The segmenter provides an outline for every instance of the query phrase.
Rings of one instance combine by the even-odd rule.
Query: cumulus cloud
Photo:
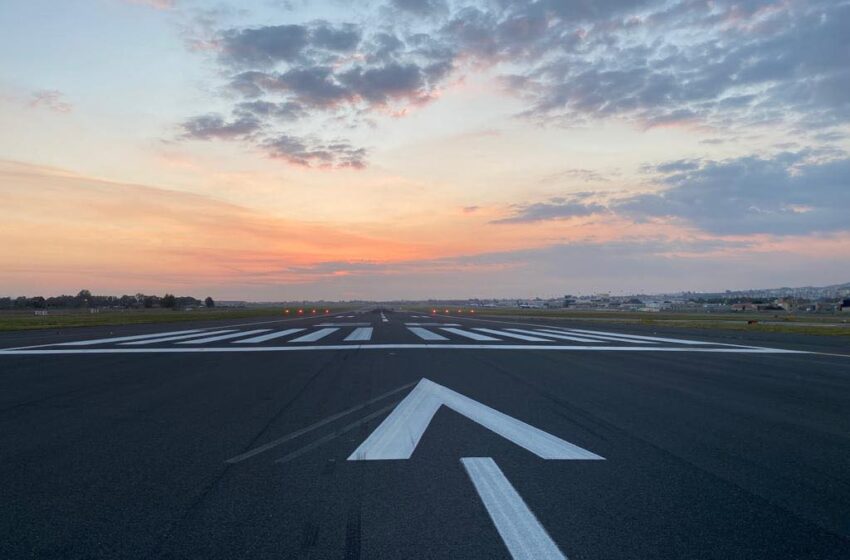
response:
[[[663,163],[652,168],[658,177],[659,191],[616,198],[604,204],[596,201],[605,196],[600,193],[584,193],[516,207],[511,215],[493,222],[503,224],[536,222],[585,216],[609,212],[640,221],[651,219],[671,219],[683,222],[712,234],[723,235],[757,234],[798,235],[825,232],[850,231],[846,210],[850,204],[850,159],[846,155],[824,160],[817,151],[782,152],[771,157],[748,156],[719,161],[707,160],[681,160]]]
[[[367,153],[364,148],[355,148],[346,141],[340,141],[325,143],[310,140],[289,135],[284,134],[268,139],[262,145],[267,150],[270,157],[280,159],[296,165],[308,167],[331,168],[349,168],[360,169],[364,167]]]
[[[200,140],[244,138],[258,131],[262,126],[260,121],[252,115],[246,113],[234,121],[226,121],[220,114],[208,114],[194,117],[187,120],[182,124],[184,138]]]
[[[550,125],[579,123],[601,119],[623,119],[644,129],[685,125],[710,126],[734,136],[737,129],[759,125],[822,130],[850,122],[850,66],[845,62],[850,54],[850,3],[827,0],[676,0],[538,0],[534,2],[507,0],[458,5],[439,0],[385,0],[383,13],[398,16],[360,23],[316,21],[217,30],[213,35],[222,69],[229,74],[230,92],[242,97],[235,105],[251,100],[297,107],[298,118],[331,116],[351,127],[366,123],[370,111],[402,113],[406,105],[429,103],[453,72],[493,71],[505,88],[525,103],[519,116]],[[261,120],[278,117],[272,109],[265,113],[251,112]]]

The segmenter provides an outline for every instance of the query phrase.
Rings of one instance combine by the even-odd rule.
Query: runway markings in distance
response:
[[[200,332],[192,334],[173,336],[169,336],[157,338],[152,338],[131,342],[125,342],[120,344],[129,346],[146,345],[164,342],[169,342],[188,339],[195,337],[228,333],[234,332],[234,329],[226,329],[224,330]]]
[[[178,342],[177,344],[185,345],[192,344],[204,344],[237,338],[248,335],[252,335],[267,332],[272,329],[254,329],[256,330],[245,331],[201,338],[194,338],[189,340]]]
[[[541,524],[492,458],[488,457],[461,458],[461,463],[464,467],[498,532],[514,560],[567,560]]]
[[[56,346],[80,346],[123,342],[153,338],[160,338],[164,336],[176,336],[186,334],[191,334],[195,333],[204,334],[200,329],[194,329],[192,330],[174,331],[170,332],[128,336],[88,340],[76,341],[56,344]]]
[[[383,312],[380,313],[381,321],[385,323],[389,321],[386,316],[385,316]]]
[[[444,327],[440,327],[443,331],[460,336],[473,340],[480,341],[497,341],[500,339],[459,328]]]
[[[362,322],[364,323],[356,323],[351,322],[347,323],[321,323],[315,326],[320,327],[362,327],[369,326],[373,323]]]
[[[238,344],[255,344],[264,342],[275,339],[280,338],[306,330],[305,328],[293,328],[267,334],[236,341],[233,343]]]
[[[338,328],[329,327],[331,328],[323,328],[316,331],[311,332],[287,342],[292,343],[314,342],[323,338],[338,330]]]
[[[544,333],[539,330],[530,330],[526,329],[508,328],[509,331],[527,334],[534,336],[542,336],[555,339],[568,340],[575,342],[592,343],[599,343],[599,339],[593,339],[585,337],[581,337],[564,334],[548,333]]]
[[[580,329],[568,329],[573,332],[590,335],[600,335],[619,338],[629,340],[640,340],[658,342],[664,342],[680,344],[702,345],[711,344],[716,344],[707,342],[669,338],[649,336],[623,334],[619,333],[613,333]]]
[[[453,323],[446,323],[432,322],[430,323],[405,323],[405,326],[432,327],[461,327],[461,324]]]
[[[418,336],[420,339],[428,341],[434,341],[438,340],[445,341],[449,339],[439,334],[433,332],[421,327],[407,327],[409,331]]]
[[[500,331],[495,329],[483,328],[475,328],[474,330],[488,333],[505,337],[534,342],[551,342],[551,340],[539,337],[505,331]]]
[[[628,342],[634,344],[656,344],[656,342],[643,340],[629,339],[615,336],[605,335],[591,335],[580,333],[580,340],[608,342]],[[552,335],[571,336],[574,340],[576,335],[565,335],[565,331],[552,329],[536,329],[537,332],[546,335]]]
[[[373,333],[373,327],[357,327],[343,340],[348,341],[370,341]]]

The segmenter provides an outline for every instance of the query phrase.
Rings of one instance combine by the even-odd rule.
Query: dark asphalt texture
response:
[[[563,322],[574,327],[823,352],[819,354],[766,354],[406,349],[236,353],[0,355],[0,558],[127,558],[494,559],[511,557],[458,459],[462,457],[492,457],[567,557],[577,559],[809,559],[850,559],[850,359],[846,339],[639,328]],[[436,415],[410,460],[352,462],[345,460],[386,415],[342,434],[344,427],[403,398],[403,392],[236,464],[226,460],[424,377],[604,457],[605,461],[545,461],[443,406]],[[0,348],[196,328],[182,323],[0,334]],[[373,312],[347,320],[373,323],[376,343],[399,339],[410,314],[388,311],[386,324]],[[275,323],[273,329],[337,319],[321,317]],[[449,321],[498,329],[505,325],[450,316]]]

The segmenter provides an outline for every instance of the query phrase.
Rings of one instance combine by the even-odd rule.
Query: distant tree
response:
[[[12,307],[12,301],[11,297],[0,297],[0,309],[11,309]]]
[[[14,307],[20,309],[26,308],[27,304],[27,298],[24,296],[20,296],[15,299],[14,303]]]
[[[88,290],[84,289],[79,292],[75,298],[75,303],[77,307],[83,307],[88,306],[92,299],[92,293]]]
[[[167,308],[174,308],[176,304],[176,297],[172,294],[165,294],[161,300],[161,306]]]
[[[142,304],[144,308],[153,308],[159,299],[155,296],[142,296]]]
[[[204,303],[207,308],[211,308],[215,307],[215,303],[212,297],[209,296],[205,298]]]

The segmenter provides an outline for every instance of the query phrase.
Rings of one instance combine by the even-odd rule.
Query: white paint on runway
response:
[[[500,339],[489,336],[466,330],[458,328],[447,328],[443,327],[442,330],[453,334],[467,338],[472,340],[483,341],[496,341],[500,340]]]
[[[205,344],[242,337],[247,335],[251,335],[268,332],[271,329],[254,329],[256,330],[244,331],[201,338],[194,338],[190,340],[179,342],[177,344],[185,345],[190,344]]]
[[[423,340],[430,341],[440,340],[444,341],[449,339],[439,334],[433,332],[421,327],[408,327],[408,331],[409,330]]]
[[[514,560],[566,560],[566,556],[562,553],[541,524],[492,458],[462,458],[461,462],[471,480],[489,515]]]
[[[200,332],[192,334],[173,336],[169,336],[150,339],[146,339],[138,341],[122,343],[122,345],[129,345],[131,346],[152,344],[164,342],[170,342],[179,340],[183,340],[196,337],[214,335],[234,332],[234,329],[226,329],[224,330]]]
[[[373,333],[373,327],[361,327],[353,330],[344,340],[347,341],[370,341]]]
[[[594,343],[599,343],[599,340],[583,337],[573,336],[564,334],[544,333],[539,330],[531,330],[525,329],[509,328],[508,330],[515,332],[528,334],[534,336],[542,336],[555,339],[568,340],[575,342]]]
[[[443,386],[423,378],[392,412],[349,457],[348,461],[409,459],[437,411],[443,405],[479,424],[519,446],[544,459],[571,460],[605,460],[600,456],[501,412]]]
[[[544,338],[511,332],[485,328],[474,328],[474,330],[487,333],[510,338],[532,342],[551,342],[551,340]]]
[[[582,335],[579,340],[584,340],[606,342],[628,342],[634,344],[657,344],[653,341],[641,340],[634,339],[611,335],[590,335],[583,333],[577,333]],[[565,332],[573,332],[553,329],[537,329],[537,332],[546,335],[554,335],[573,336],[574,339],[576,335],[565,335]]]
[[[292,343],[314,342],[319,340],[339,330],[338,328],[323,328],[316,331],[311,332],[287,342]]]
[[[465,344],[451,343],[403,344],[366,344],[295,346],[242,346],[184,347],[121,348],[115,347],[99,348],[23,349],[12,349],[0,350],[0,356],[10,356],[126,354],[166,353],[217,353],[262,352],[313,351],[390,350],[466,350],[487,351],[491,350],[510,351],[579,351],[602,352],[698,353],[739,354],[824,354],[816,352],[759,347],[729,346],[718,348],[703,347],[619,346],[555,345],[525,344]],[[834,354],[838,356],[846,356],[841,354]]]
[[[260,343],[279,338],[307,330],[303,328],[293,328],[267,334],[236,341],[233,343],[238,344],[253,344]]]
[[[699,345],[716,344],[707,342],[681,339],[636,335],[632,335],[580,329],[568,329],[572,332],[581,333],[589,335],[597,335],[612,336],[625,339],[631,339],[658,342],[663,342],[681,344]]]
[[[192,330],[174,331],[170,332],[139,335],[128,336],[68,342],[56,344],[56,346],[81,346],[101,344],[112,343],[116,343],[153,338],[160,338],[166,336],[176,336],[195,333],[204,334],[201,329],[194,329]]]
[[[453,323],[447,323],[432,322],[428,323],[405,323],[406,326],[431,327],[461,327],[461,324]]]

